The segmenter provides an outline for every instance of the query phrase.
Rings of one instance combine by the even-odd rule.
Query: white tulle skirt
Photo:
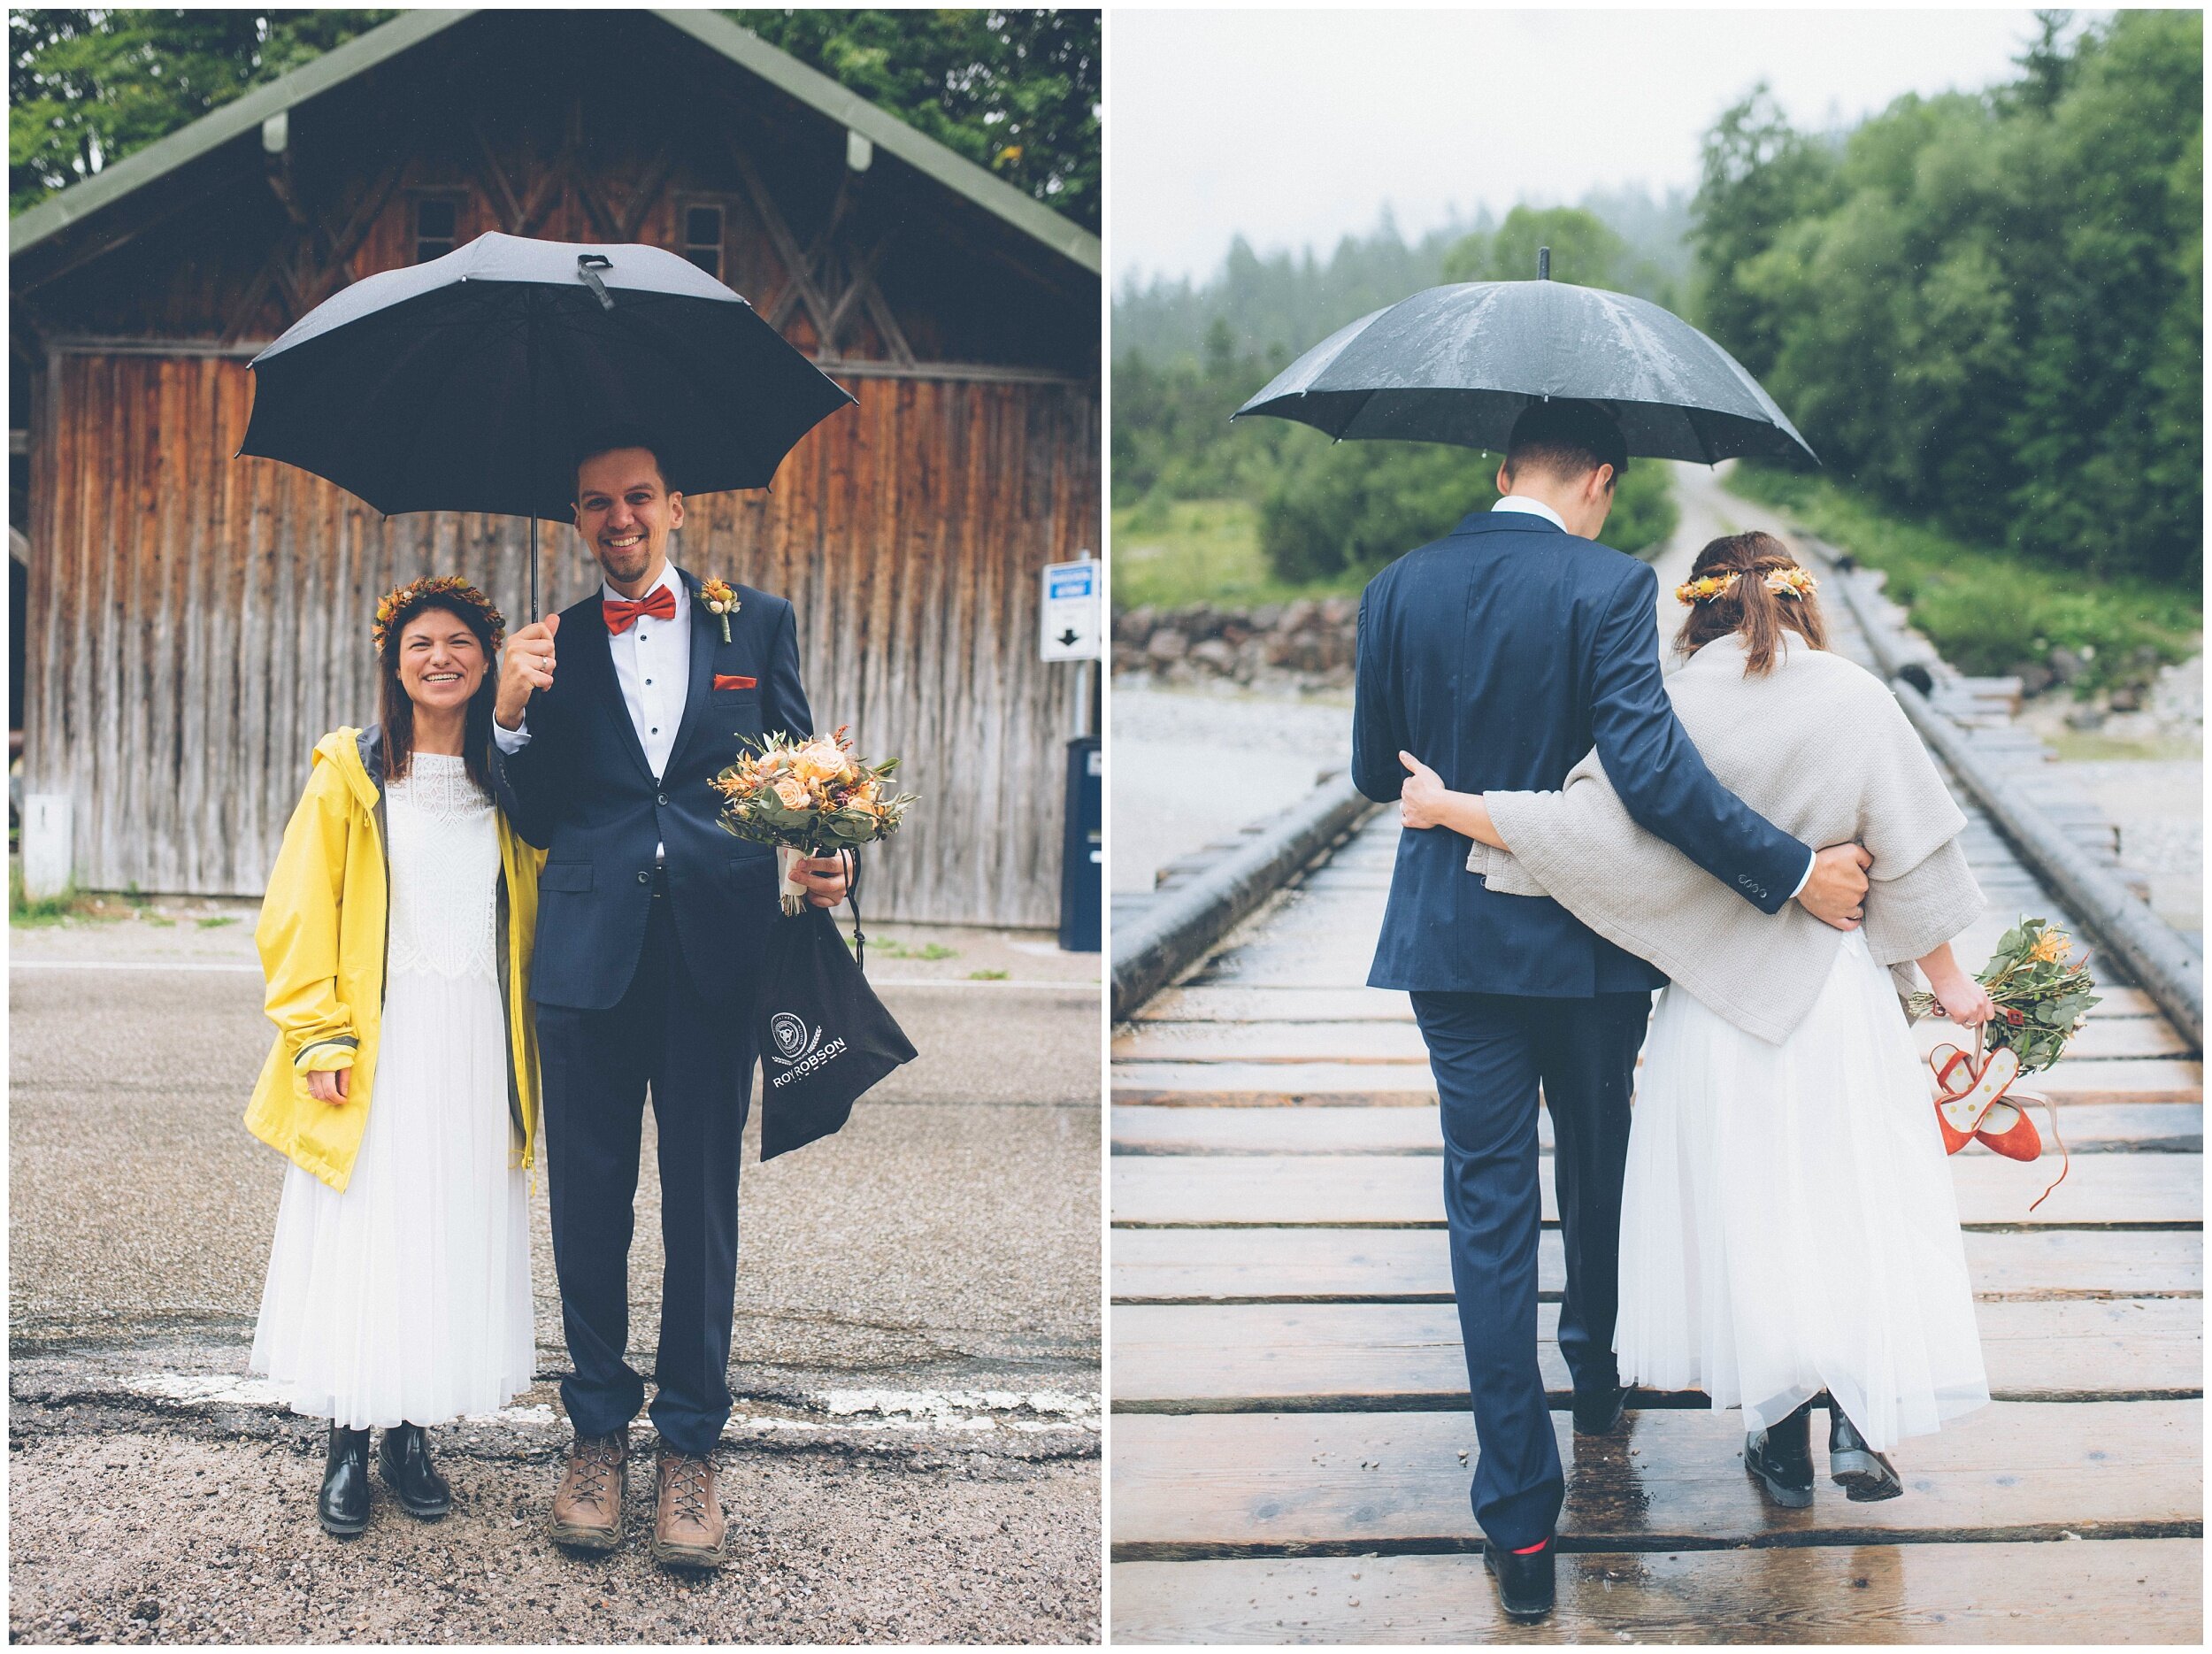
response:
[[[1715,1407],[1741,1407],[1747,1429],[1770,1427],[1825,1389],[1878,1450],[1986,1404],[1990,1400],[1952,1181],[1922,1064],[1888,974],[1851,933],[1814,1009],[1784,1044],[1770,1044],[1737,1028],[1675,987],[1662,993],[1650,1029],[1634,1112],[1620,1239],[1620,1305],[1615,1342],[1624,1381],[1662,1389],[1705,1389]]]
[[[294,1411],[354,1428],[436,1423],[497,1409],[532,1382],[534,1358],[526,1173],[511,1167],[504,1034],[499,989],[494,978],[402,974],[390,979],[381,1018],[380,1053],[365,1138],[347,1189],[338,1193],[296,1165],[287,1171],[250,1366],[281,1389]]]

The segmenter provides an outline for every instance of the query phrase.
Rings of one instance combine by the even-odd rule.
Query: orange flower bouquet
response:
[[[710,783],[724,801],[719,820],[724,829],[740,839],[777,846],[784,878],[780,895],[784,912],[795,915],[803,911],[805,887],[790,878],[793,864],[800,857],[819,857],[884,839],[897,830],[916,796],[896,791],[889,782],[899,759],[869,763],[857,758],[844,725],[831,735],[801,738],[779,733],[753,746]]]

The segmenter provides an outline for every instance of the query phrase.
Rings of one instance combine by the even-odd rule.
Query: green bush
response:
[[[1496,501],[1497,455],[1433,444],[1351,442],[1307,448],[1262,504],[1259,546],[1274,577],[1287,583],[1344,580],[1355,587],[1396,557],[1440,536],[1468,513],[1488,511]],[[1665,466],[1648,461],[1632,464],[1617,489],[1615,504],[1603,535],[1604,542],[1637,556],[1654,556],[1672,533],[1678,516]]]
[[[1746,465],[1737,466],[1727,486],[1746,497],[1785,511],[1812,533],[1866,565],[1886,572],[1886,594],[1909,609],[1912,622],[1954,666],[1972,675],[2001,675],[2044,660],[2060,646],[2083,658],[2085,669],[2076,688],[2085,693],[2144,673],[2147,655],[2162,663],[2185,659],[2201,650],[2201,605],[2195,594],[2162,582],[2131,577],[2099,578],[2044,564],[2021,552],[1967,544],[1924,524],[1900,517],[1827,478]]]

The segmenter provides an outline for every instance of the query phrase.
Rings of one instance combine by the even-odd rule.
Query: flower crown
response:
[[[443,598],[473,611],[485,620],[490,635],[490,647],[495,651],[504,641],[504,619],[479,589],[457,575],[426,576],[400,586],[379,600],[372,628],[373,645],[380,655],[395,624],[433,598]]]
[[[1797,565],[1770,569],[1762,580],[1767,590],[1778,596],[1801,600],[1816,593],[1818,585],[1810,572]],[[1708,576],[1680,585],[1676,591],[1677,601],[1686,605],[1713,601],[1732,594],[1741,571],[1732,570],[1724,574]]]

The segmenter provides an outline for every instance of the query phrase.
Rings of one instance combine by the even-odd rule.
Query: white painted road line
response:
[[[727,1435],[820,1431],[1008,1431],[1028,1434],[1065,1429],[1095,1434],[1100,1428],[1103,1401],[1098,1393],[946,1390],[835,1389],[810,1397],[828,1418],[809,1419],[777,1414],[733,1414],[725,1430]],[[265,1379],[242,1375],[188,1375],[163,1372],[137,1374],[121,1380],[123,1390],[165,1404],[188,1406],[234,1405],[273,1412],[289,1411],[285,1391]],[[549,1405],[509,1406],[493,1413],[466,1415],[465,1421],[550,1429],[563,1427]]]

